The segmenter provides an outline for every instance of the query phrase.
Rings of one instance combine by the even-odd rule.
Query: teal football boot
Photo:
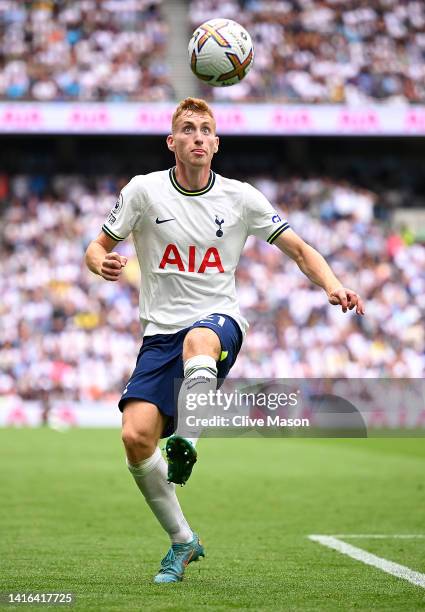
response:
[[[194,561],[198,561],[200,557],[205,557],[204,549],[199,540],[199,537],[194,533],[194,539],[188,543],[176,543],[172,545],[166,555],[161,562],[161,567],[154,579],[154,583],[171,583],[183,581],[184,572],[188,564]]]
[[[189,441],[182,437],[177,435],[173,435],[168,439],[165,447],[168,464],[168,481],[177,484],[184,485],[190,477],[193,466],[197,460],[197,453],[195,448]]]

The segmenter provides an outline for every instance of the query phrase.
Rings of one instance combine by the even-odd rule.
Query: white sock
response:
[[[217,369],[216,362],[214,358],[208,355],[198,355],[189,359],[184,362],[184,375],[185,379],[192,378],[199,376],[204,376],[210,378],[217,378]]]
[[[179,409],[179,415],[184,412],[187,414],[184,409],[180,410],[183,405],[187,393],[193,393],[193,381],[197,378],[196,393],[208,393],[211,389],[215,391],[217,387],[217,368],[215,359],[207,355],[197,355],[185,361],[184,366],[184,375],[185,379],[180,390],[178,403]],[[197,428],[184,437],[195,447],[203,429]],[[201,414],[201,410],[198,407],[193,414],[200,417],[207,415]],[[181,426],[183,434],[188,434],[187,427],[183,423]],[[177,433],[179,433],[180,427],[178,427]],[[205,413],[205,408],[202,409]]]
[[[172,543],[185,543],[190,542],[193,538],[193,534],[184,516],[175,492],[175,484],[167,482],[167,464],[158,446],[153,455],[136,465],[132,465],[127,461],[127,465],[129,470],[132,474],[136,483],[146,500],[152,511],[164,529],[169,535]]]

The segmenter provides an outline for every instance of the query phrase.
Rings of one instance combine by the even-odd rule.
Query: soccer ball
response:
[[[227,19],[212,19],[199,26],[194,32],[190,40],[188,48],[191,69],[198,78],[209,85],[217,87],[233,85],[241,81],[249,71],[253,63],[254,51],[250,35],[241,25],[234,21]]]

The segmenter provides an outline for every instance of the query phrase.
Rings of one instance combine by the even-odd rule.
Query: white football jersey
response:
[[[260,192],[249,184],[225,178],[211,171],[208,183],[201,191],[189,191],[180,186],[175,177],[175,168],[134,177],[122,190],[118,200],[101,229],[108,235],[119,242],[132,233],[141,272],[140,319],[147,335],[162,333],[174,333],[213,313],[227,314],[236,319],[244,335],[248,327],[247,321],[241,316],[237,300],[235,284],[235,270],[247,237],[252,234],[271,243],[289,226]]]

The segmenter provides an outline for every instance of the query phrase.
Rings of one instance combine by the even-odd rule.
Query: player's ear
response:
[[[215,139],[214,153],[217,153],[219,148],[219,137],[216,136]]]
[[[175,148],[174,139],[172,134],[171,134],[167,136],[166,141],[168,147],[170,151],[175,152]]]

